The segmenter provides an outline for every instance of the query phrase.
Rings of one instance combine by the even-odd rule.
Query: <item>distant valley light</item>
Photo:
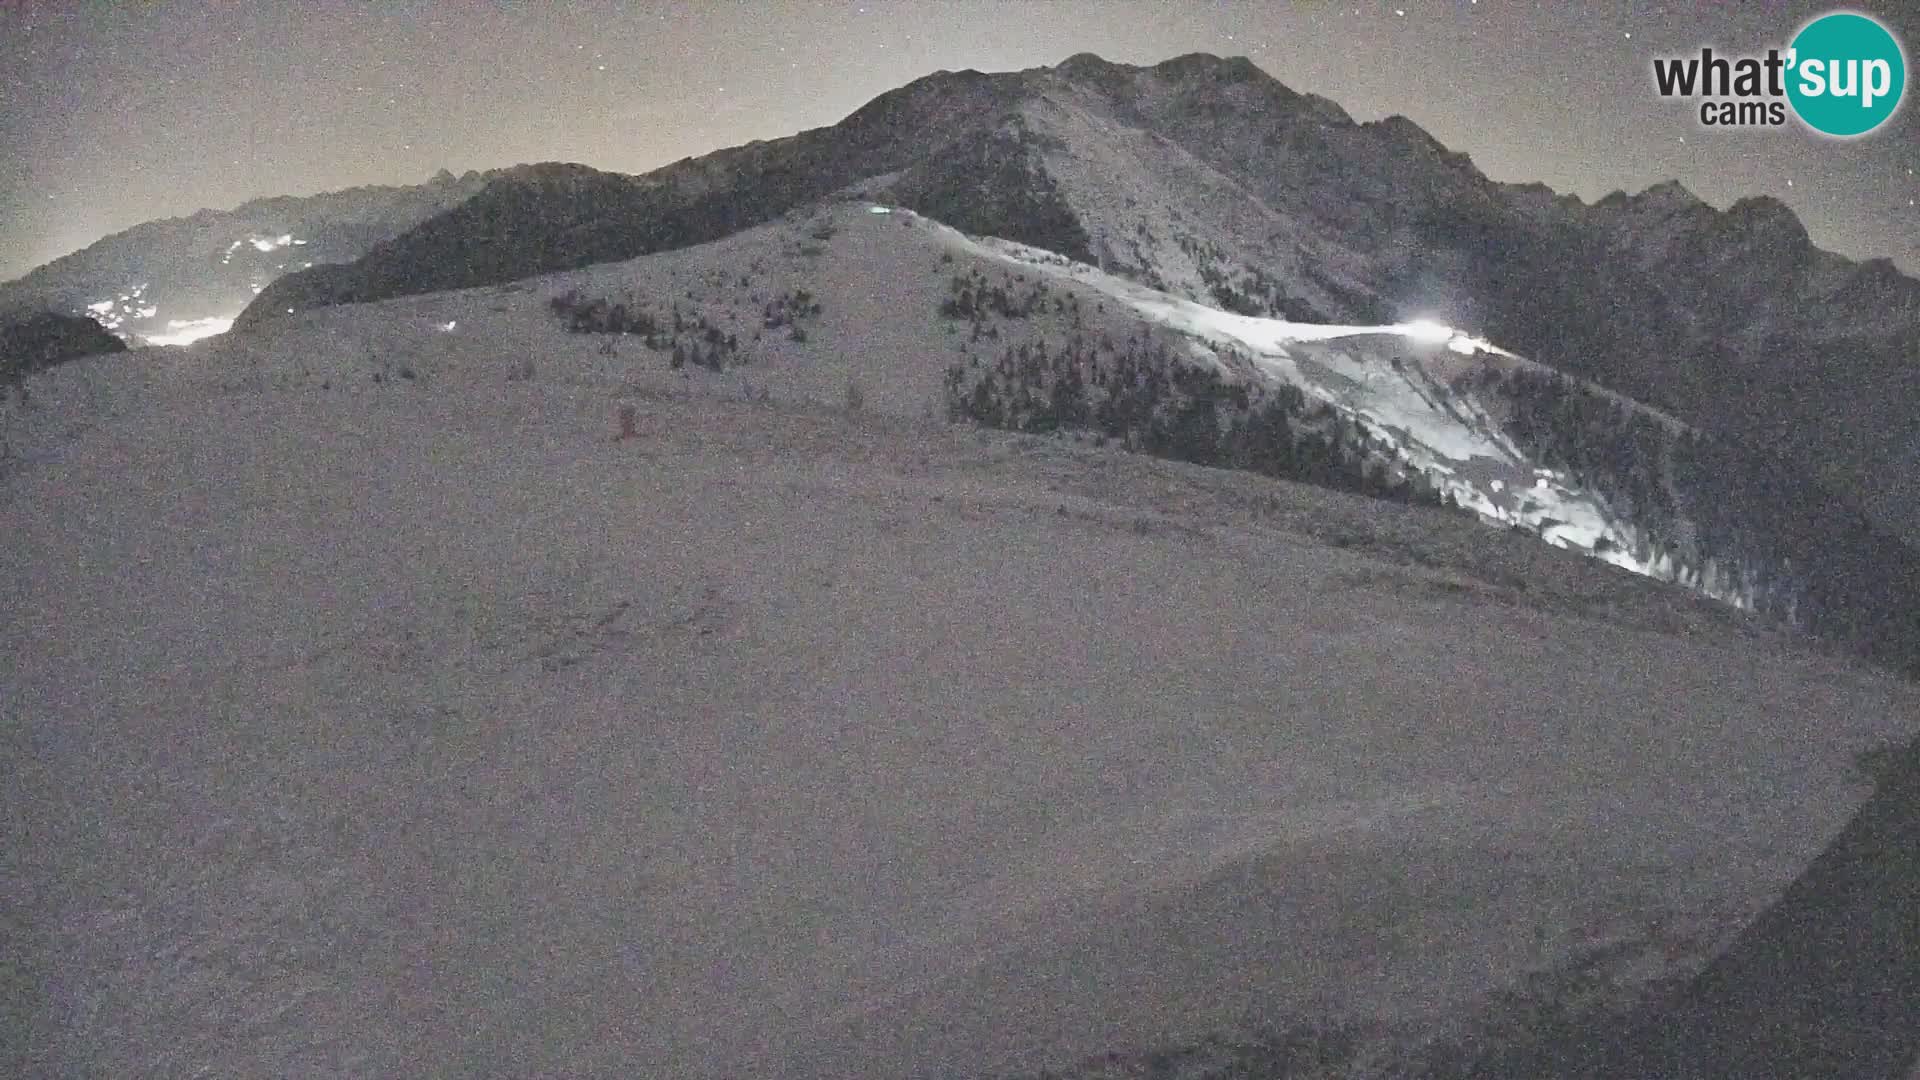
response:
[[[187,320],[168,320],[166,333],[143,336],[147,345],[163,346],[185,345],[199,340],[224,333],[230,329],[234,321],[232,317],[220,318],[206,318]]]

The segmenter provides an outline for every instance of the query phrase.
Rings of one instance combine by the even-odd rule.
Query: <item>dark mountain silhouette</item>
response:
[[[125,351],[126,344],[91,319],[54,312],[34,312],[0,316],[0,379],[27,374],[86,356]]]

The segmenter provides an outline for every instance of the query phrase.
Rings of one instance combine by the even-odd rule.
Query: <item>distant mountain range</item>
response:
[[[312,196],[260,198],[228,211],[203,210],[191,216],[145,223],[107,237],[0,286],[0,311],[43,310],[91,317],[106,329],[137,343],[185,341],[225,330],[239,312],[276,278],[305,268],[357,259],[372,246],[462,202],[507,172],[470,172],[459,178],[444,170],[424,185],[368,186]]]

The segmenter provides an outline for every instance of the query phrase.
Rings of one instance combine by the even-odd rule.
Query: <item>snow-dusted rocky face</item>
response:
[[[130,286],[117,295],[90,302],[86,306],[85,313],[109,331],[118,331],[130,320],[149,319],[158,313],[158,306],[148,302],[145,296],[148,285],[144,282]]]

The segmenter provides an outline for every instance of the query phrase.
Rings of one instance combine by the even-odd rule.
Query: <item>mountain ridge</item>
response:
[[[1388,323],[1426,314],[1729,435],[1779,443],[1833,490],[1903,535],[1920,536],[1920,467],[1920,435],[1901,419],[1902,403],[1920,408],[1920,373],[1903,362],[1920,342],[1920,284],[1883,261],[1856,262],[1816,248],[1790,207],[1762,196],[1716,210],[1673,181],[1587,203],[1540,186],[1495,182],[1404,117],[1357,123],[1336,104],[1291,90],[1246,58],[1189,54],[1149,66],[1116,64],[1082,52],[1055,66],[1006,73],[936,72],[881,95],[836,124],[681,161],[636,178],[602,173],[586,199],[506,178],[470,205],[386,241],[346,268],[281,278],[239,320],[242,326],[319,305],[502,281],[711,240],[851,187],[978,232],[1041,245],[1087,242],[1074,256],[1191,298],[1310,321]],[[975,167],[1003,194],[969,199]],[[1807,387],[1808,368],[1831,371],[1823,386]]]
[[[991,74],[971,69],[937,71],[880,95],[838,123],[779,139],[762,140],[685,159],[636,176],[590,170],[605,177],[633,180],[644,191],[679,186],[705,195],[712,184],[725,183],[727,170],[748,164],[791,172],[819,155],[819,144],[831,135],[843,135],[853,150],[898,151],[881,132],[908,125],[930,143],[919,152],[931,154],[950,144],[949,133],[929,126],[944,119],[951,128],[953,112],[992,112],[995,122],[1011,118],[1007,108],[1043,95],[1048,83],[1101,91],[1133,117],[1165,116],[1169,109],[1153,107],[1151,81],[1172,79],[1176,94],[1166,105],[1186,116],[1227,112],[1237,119],[1272,113],[1271,104],[1336,130],[1373,134],[1382,148],[1429,159],[1468,182],[1453,194],[1490,193],[1513,195],[1548,193],[1555,204],[1592,211],[1634,210],[1675,200],[1684,209],[1707,212],[1706,220],[1720,226],[1752,222],[1784,234],[1790,251],[1813,250],[1796,215],[1777,200],[1763,196],[1743,198],[1724,211],[1712,208],[1675,181],[1660,182],[1635,195],[1617,191],[1590,204],[1538,184],[1518,184],[1489,180],[1464,153],[1451,151],[1412,120],[1398,114],[1363,123],[1355,121],[1335,102],[1290,90],[1248,58],[1189,53],[1151,65],[1126,65],[1081,52],[1054,66]],[[885,174],[897,162],[885,158],[840,164],[835,179],[852,183]],[[767,220],[764,206],[742,206],[740,220]],[[768,152],[789,147],[803,161],[783,164]],[[370,298],[404,285],[396,282],[380,284],[367,293]],[[1822,252],[1845,265],[1860,267],[1877,261],[1859,263]],[[500,180],[510,184],[529,177],[503,174]],[[828,193],[845,185],[825,181],[820,186]],[[1215,164],[1219,157],[1200,153],[1199,159]],[[262,315],[271,314],[272,303],[262,303]]]

